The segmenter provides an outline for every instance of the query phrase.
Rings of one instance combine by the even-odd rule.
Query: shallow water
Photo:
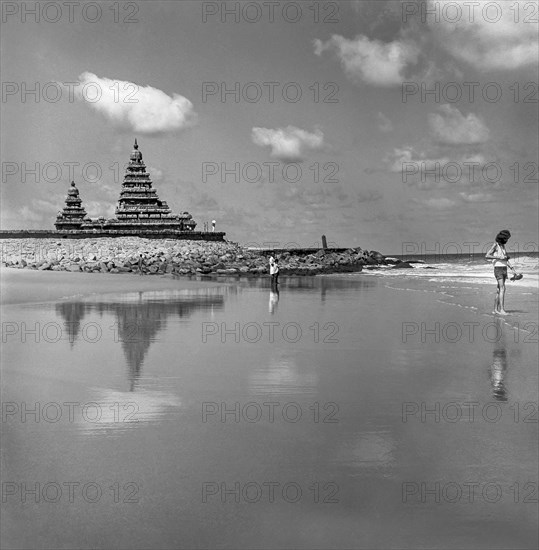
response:
[[[537,544],[537,336],[487,315],[477,304],[477,287],[468,290],[453,283],[446,293],[421,281],[409,283],[372,275],[283,279],[279,295],[271,292],[264,280],[248,280],[216,288],[103,295],[44,304],[6,306],[4,314],[3,379],[3,547],[18,548],[466,548],[535,548]],[[22,341],[22,328],[38,330]]]

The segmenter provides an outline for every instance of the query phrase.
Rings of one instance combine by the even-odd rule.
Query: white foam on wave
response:
[[[495,281],[492,266],[477,265],[469,264],[448,264],[415,264],[412,269],[393,269],[371,270],[367,273],[374,276],[403,278],[424,279],[430,282],[445,283],[457,282],[463,283],[492,285]],[[524,274],[524,278],[515,282],[508,280],[507,284],[514,285],[519,287],[534,288],[539,288],[539,275],[536,269],[523,269],[520,262],[514,267],[520,272]]]

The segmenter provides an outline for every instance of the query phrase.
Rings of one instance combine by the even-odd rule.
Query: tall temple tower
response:
[[[156,191],[152,186],[152,181],[148,172],[135,138],[134,148],[131,154],[129,163],[126,170],[117,207],[115,220],[109,220],[109,224],[119,227],[137,229],[145,226],[154,230],[159,228],[183,231],[192,231],[196,225],[191,215],[186,212],[179,215],[173,215],[166,202],[159,199]]]
[[[87,213],[82,205],[82,201],[74,181],[72,181],[65,202],[65,206],[62,212],[59,212],[55,223],[56,230],[63,230],[80,229],[82,225],[87,217]]]

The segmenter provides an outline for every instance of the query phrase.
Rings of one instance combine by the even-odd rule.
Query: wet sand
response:
[[[485,314],[461,294],[454,303],[419,281],[402,286],[372,276],[283,278],[279,296],[269,290],[267,279],[243,279],[235,284],[186,289],[179,293],[154,291],[161,278],[110,276],[122,291],[103,295],[105,275],[97,275],[97,294],[45,303],[5,305],[3,318],[16,332],[7,335],[2,352],[3,400],[19,407],[2,422],[3,480],[12,484],[3,506],[3,546],[13,548],[181,548],[280,549],[419,548],[476,549],[537,548],[537,345],[526,335]],[[76,405],[72,420],[64,403],[95,404],[85,413]],[[22,407],[32,408],[40,402],[39,423],[31,413],[22,418]],[[53,485],[43,498],[42,491],[45,484],[59,484],[63,491],[57,503]],[[98,500],[94,492],[84,495],[81,488],[92,483],[103,491]],[[39,502],[31,492],[23,503],[22,490],[34,489],[40,483]],[[40,334],[21,340],[22,324]],[[72,502],[64,484],[77,483]],[[475,325],[475,339],[468,339],[465,327]],[[122,281],[133,281],[135,292],[128,292]],[[275,416],[271,421],[267,403],[273,403]],[[73,274],[68,280],[78,282],[84,274]],[[456,342],[454,328],[461,327],[462,335]],[[276,487],[273,500],[269,496],[269,483]],[[65,331],[56,339],[55,326]],[[151,291],[135,286],[150,283]],[[499,339],[490,329],[501,330]]]
[[[137,274],[99,274],[60,272],[5,268],[0,268],[0,304],[9,304],[36,303],[65,299],[70,297],[104,293],[150,291],[174,289],[183,289],[190,290],[222,286],[222,282],[191,280],[184,278],[174,278],[169,275],[147,275],[141,276]]]

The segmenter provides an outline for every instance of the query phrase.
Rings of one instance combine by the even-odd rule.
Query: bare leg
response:
[[[498,280],[499,292],[499,313],[503,315],[503,314],[507,314],[507,313],[504,308],[505,288],[505,279],[500,279],[502,280]]]
[[[494,309],[493,313],[499,313],[501,308],[500,307],[500,286],[502,281],[499,279],[497,279],[497,287],[495,299],[494,304]]]

